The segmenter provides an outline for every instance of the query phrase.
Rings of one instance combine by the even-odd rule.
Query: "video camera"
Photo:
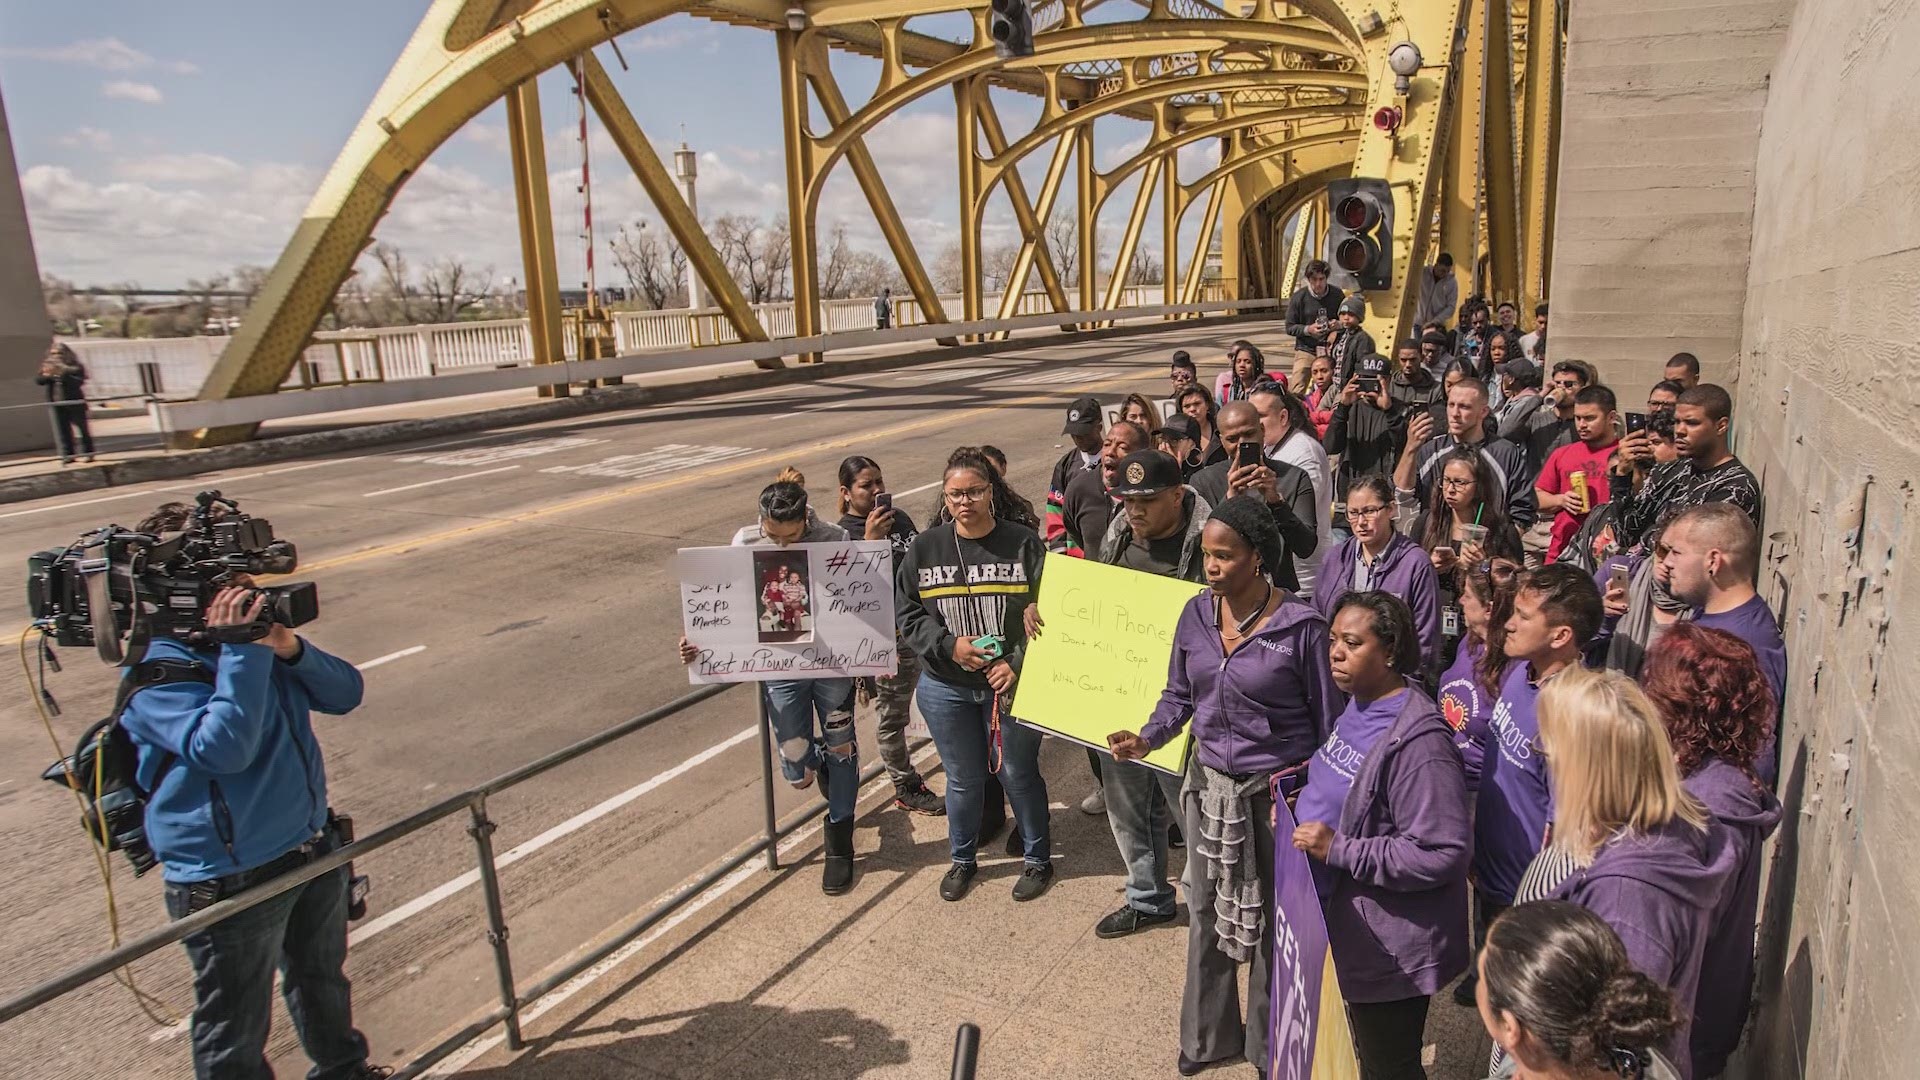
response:
[[[237,504],[217,491],[200,491],[183,530],[156,536],[111,525],[87,533],[66,547],[29,556],[28,603],[35,622],[56,644],[94,647],[103,661],[118,664],[125,659],[129,638],[137,648],[153,635],[168,637],[193,645],[253,642],[265,637],[276,623],[297,628],[318,616],[317,590],[310,581],[253,590],[267,599],[253,621],[233,626],[210,627],[205,623],[208,603],[239,574],[287,574],[298,566],[293,543],[275,538],[269,521],[242,513]]]

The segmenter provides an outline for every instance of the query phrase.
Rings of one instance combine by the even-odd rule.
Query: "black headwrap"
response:
[[[1251,495],[1241,495],[1226,500],[1212,509],[1211,519],[1229,527],[1258,555],[1262,574],[1270,580],[1276,578],[1285,556],[1285,548],[1270,511],[1263,501]]]

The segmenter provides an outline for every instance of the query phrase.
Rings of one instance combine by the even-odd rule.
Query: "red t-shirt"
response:
[[[1536,482],[1537,490],[1565,496],[1572,488],[1570,477],[1573,472],[1584,472],[1589,506],[1598,506],[1609,501],[1609,488],[1605,475],[1606,468],[1618,445],[1615,439],[1595,449],[1580,441],[1558,448],[1549,455]],[[1553,520],[1546,558],[1550,562],[1554,560],[1561,549],[1581,527],[1586,515],[1573,513],[1562,507]]]

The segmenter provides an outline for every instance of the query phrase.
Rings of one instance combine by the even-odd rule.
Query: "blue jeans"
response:
[[[197,1080],[272,1080],[265,1050],[270,1028],[273,973],[279,967],[287,1010],[312,1067],[309,1080],[332,1080],[356,1075],[368,1057],[368,1044],[352,1023],[350,983],[343,971],[347,952],[348,869],[342,867],[183,940],[193,968],[196,1002],[191,1022],[192,1052]],[[188,915],[188,886],[168,882],[164,893],[171,918]]]
[[[989,759],[990,726],[994,696],[992,691],[954,685],[924,673],[918,689],[920,707],[946,770],[945,796],[952,862],[963,865],[975,865]],[[1007,795],[1023,839],[1025,862],[1033,866],[1051,863],[1047,789],[1037,761],[1042,737],[1001,711],[1001,762],[996,774]]]
[[[1117,762],[1110,759],[1104,763],[1103,781],[1108,819],[1120,854],[1127,867],[1124,891],[1128,906],[1149,914],[1168,915],[1177,910],[1176,892],[1168,877],[1168,835],[1174,816],[1178,811],[1182,778],[1159,771],[1134,761]]]
[[[809,770],[822,772],[829,807],[827,821],[834,823],[851,821],[857,801],[859,771],[854,723],[854,681],[847,677],[801,680],[773,681],[762,683],[782,773],[789,782],[805,781]],[[814,726],[818,716],[818,736]]]

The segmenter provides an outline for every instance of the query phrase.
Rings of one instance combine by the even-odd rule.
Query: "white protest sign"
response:
[[[891,549],[889,542],[861,540],[776,546],[685,548],[678,551],[684,633],[699,655],[686,667],[694,684],[894,674],[897,660],[894,617]]]

